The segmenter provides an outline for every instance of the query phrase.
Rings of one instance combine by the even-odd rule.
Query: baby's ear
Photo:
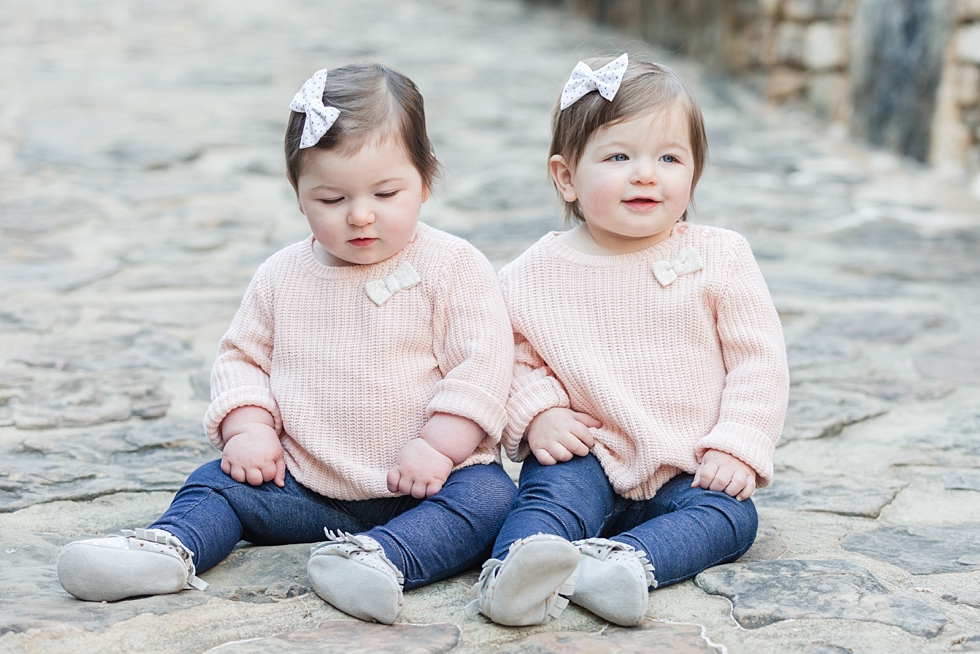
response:
[[[567,202],[573,202],[578,198],[572,182],[572,172],[563,156],[555,154],[549,159],[549,169],[554,182],[563,199]]]

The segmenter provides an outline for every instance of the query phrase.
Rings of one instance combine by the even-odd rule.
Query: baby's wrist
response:
[[[420,436],[418,440],[425,444],[427,448],[436,454],[447,459],[455,465],[452,457],[441,449],[438,441],[434,442],[431,441],[424,436]]]
[[[222,446],[225,447],[234,437],[249,433],[256,435],[263,435],[268,436],[270,440],[274,439],[278,441],[279,439],[274,429],[264,422],[260,422],[250,424],[236,425],[236,429],[227,433],[222,433]]]

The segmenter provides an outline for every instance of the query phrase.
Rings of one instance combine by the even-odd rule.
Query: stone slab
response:
[[[646,619],[640,626],[628,629],[612,626],[598,633],[555,632],[534,634],[518,641],[506,644],[495,650],[501,654],[611,654],[615,653],[674,654],[693,654],[710,653],[715,654],[724,650],[721,646],[713,644],[705,637],[704,630],[700,625],[671,623]]]
[[[968,591],[944,594],[943,593],[942,599],[953,604],[958,604],[980,609],[980,592]]]
[[[0,448],[5,465],[0,470],[0,512],[13,511],[34,504],[59,500],[84,500],[116,492],[178,489],[194,469],[219,455],[207,440],[199,423],[191,420],[165,420],[133,421],[116,426],[104,426],[75,431],[53,430],[31,433],[11,446]]]
[[[817,366],[842,363],[854,360],[859,356],[859,351],[856,346],[842,339],[815,336],[809,337],[801,340],[787,342],[787,353],[789,368],[793,371]]]
[[[980,384],[980,341],[973,339],[958,342],[952,345],[925,353],[915,358],[915,365],[917,369],[924,378],[952,382]]]
[[[867,570],[851,563],[838,560],[781,560],[755,563],[737,563],[711,568],[697,575],[695,583],[706,592],[727,597],[733,604],[732,616],[745,629],[756,629],[785,620],[836,619],[876,622],[896,626],[917,636],[932,638],[939,634],[948,621],[945,616],[920,600],[892,594]]]
[[[851,476],[835,476],[807,475],[781,470],[771,486],[757,490],[753,500],[761,507],[832,513],[840,515],[877,518],[882,508],[891,502],[900,491],[907,486],[907,482],[889,479]]]
[[[864,395],[832,388],[808,385],[791,387],[785,426],[780,441],[777,445],[796,440],[829,437],[839,434],[846,426],[881,415],[888,410],[887,405],[878,400]]]
[[[48,306],[43,307],[36,304],[4,302],[0,309],[0,332],[21,332],[48,333],[55,329],[72,325],[78,321],[81,309],[77,306],[52,307]]]
[[[822,332],[841,336],[853,340],[871,343],[904,344],[927,332],[949,331],[954,323],[950,317],[937,314],[920,314],[898,315],[881,312],[852,312],[830,317],[821,322],[817,329]]]
[[[980,524],[960,524],[956,525],[886,525],[870,531],[849,533],[841,539],[841,547],[902,568],[913,574],[920,575],[947,573],[965,573],[980,569]]]
[[[897,456],[892,465],[921,465],[954,468],[980,468],[980,410],[967,410],[951,415],[944,426],[935,430],[909,438],[906,442],[906,451]]]
[[[943,480],[945,489],[950,490],[968,490],[980,492],[980,471],[960,471],[944,475]]]
[[[32,351],[21,354],[14,359],[30,366],[70,371],[112,371],[142,369],[161,370],[181,370],[201,366],[202,358],[194,353],[189,343],[157,329],[145,328],[133,333],[100,339],[56,341]]]
[[[296,631],[263,638],[229,643],[207,650],[208,654],[279,654],[285,650],[293,654],[326,654],[340,651],[354,653],[403,654],[439,654],[450,651],[459,643],[461,631],[458,626],[449,624],[411,625],[402,624],[388,625],[371,624],[357,621],[332,620],[319,624],[316,628]]]
[[[9,401],[9,423],[20,429],[48,429],[68,427],[82,427],[124,421],[132,417],[148,419],[160,418],[166,414],[171,404],[172,396],[163,388],[160,378],[137,370],[111,374],[78,374],[68,373],[56,374],[37,381]]]
[[[215,598],[251,604],[268,604],[307,594],[310,590],[306,570],[310,549],[309,544],[268,547],[256,547],[241,543],[222,563],[200,576],[210,585],[206,591],[187,590],[176,594],[131,599],[106,603],[80,601],[67,594],[61,587],[57,577],[57,558],[62,546],[72,539],[46,534],[33,534],[12,530],[0,530],[0,623],[3,631],[21,632],[67,623],[83,629],[98,631],[145,613],[161,615],[202,605]]]
[[[739,562],[765,561],[778,559],[790,549],[788,544],[774,524],[763,515],[759,515],[759,522],[755,541],[750,549],[739,560]]]
[[[980,634],[977,634],[966,637],[959,638],[955,640],[953,645],[950,649],[950,651],[959,652],[980,652]]]
[[[951,383],[922,381],[924,380],[911,381],[900,379],[876,379],[872,378],[841,381],[827,381],[828,384],[847,391],[862,393],[880,398],[893,403],[903,403],[933,401],[944,398],[956,390],[956,385]]]

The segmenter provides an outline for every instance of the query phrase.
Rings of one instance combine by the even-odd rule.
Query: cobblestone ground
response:
[[[358,59],[381,59],[414,77],[426,98],[432,134],[447,174],[423,214],[425,221],[470,239],[500,267],[560,221],[545,174],[549,107],[575,61],[596,52],[647,47],[589,24],[510,0],[351,0],[213,1],[0,0],[0,640],[3,652],[247,652],[348,650],[418,652],[663,651],[686,652],[933,652],[980,651],[980,205],[962,185],[848,142],[844,135],[799,113],[767,107],[752,95],[688,62],[664,55],[692,84],[705,107],[713,158],[698,190],[696,221],[738,229],[752,242],[784,321],[794,382],[787,428],[776,454],[777,481],[757,496],[763,523],[757,546],[740,562],[707,571],[692,581],[652,593],[646,625],[634,630],[611,627],[575,606],[549,626],[505,629],[463,614],[476,571],[407,594],[399,626],[385,627],[351,621],[310,593],[305,567],[309,547],[241,548],[206,576],[210,590],[107,604],[80,603],[62,592],[54,574],[58,549],[72,538],[146,524],[159,514],[190,470],[216,455],[200,430],[214,350],[256,266],[273,251],[307,234],[282,173],[280,141],[290,97],[312,71]]]

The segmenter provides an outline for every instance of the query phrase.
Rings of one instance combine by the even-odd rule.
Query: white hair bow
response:
[[[662,286],[666,287],[680,276],[698,271],[703,268],[703,263],[697,250],[691,246],[685,246],[675,258],[670,261],[657,261],[652,263],[653,273]]]
[[[394,293],[411,288],[420,283],[421,279],[410,263],[406,261],[399,266],[389,275],[382,279],[367,282],[364,287],[368,296],[376,305],[380,306],[390,299]]]
[[[563,110],[593,90],[597,90],[602,97],[609,101],[613,100],[621,84],[623,76],[628,66],[628,57],[627,53],[595,71],[591,70],[588,65],[580,61],[573,70],[563,89],[559,108]]]
[[[299,148],[302,149],[314,146],[332,126],[339,115],[340,110],[334,107],[324,106],[322,98],[328,70],[325,68],[318,71],[308,80],[304,84],[294,97],[289,107],[294,111],[306,114]]]

